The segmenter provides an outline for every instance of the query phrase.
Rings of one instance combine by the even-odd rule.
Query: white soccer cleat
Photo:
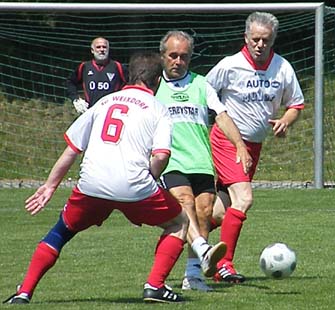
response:
[[[206,253],[205,253],[203,258],[201,262],[201,267],[203,272],[206,277],[213,277],[217,270],[216,264],[217,266],[218,261],[225,255],[226,251],[226,245],[224,242],[220,242],[213,246],[210,246]]]
[[[182,286],[182,290],[195,290],[204,292],[208,292],[213,291],[213,288],[209,287],[205,282],[203,279],[192,277],[186,277],[183,279]]]

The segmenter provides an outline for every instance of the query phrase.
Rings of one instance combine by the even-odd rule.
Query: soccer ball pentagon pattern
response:
[[[261,269],[267,277],[270,277],[276,279],[281,279],[289,277],[292,274],[296,267],[297,261],[295,251],[290,248],[284,243],[275,243],[271,244],[264,248],[260,256],[259,263]]]

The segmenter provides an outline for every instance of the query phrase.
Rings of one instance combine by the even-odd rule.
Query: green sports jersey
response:
[[[166,105],[169,110],[173,123],[173,133],[171,155],[168,165],[162,174],[172,171],[179,171],[186,174],[207,174],[214,175],[214,170],[212,161],[208,130],[208,112],[206,90],[206,81],[203,76],[190,72],[190,82],[186,87],[179,90],[176,88],[171,88],[163,78],[158,89],[156,96],[162,103]]]

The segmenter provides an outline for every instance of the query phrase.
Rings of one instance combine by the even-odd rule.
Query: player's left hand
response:
[[[55,190],[51,188],[47,187],[45,184],[40,187],[39,187],[37,191],[25,201],[25,208],[31,215],[35,215],[36,214],[43,209],[48,202],[51,198]]]
[[[286,136],[287,129],[288,127],[288,123],[283,121],[279,119],[274,119],[276,120],[271,119],[267,122],[272,125],[272,129],[275,136],[281,138],[287,137]]]

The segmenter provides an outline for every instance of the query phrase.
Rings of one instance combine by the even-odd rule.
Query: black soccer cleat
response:
[[[233,263],[224,264],[217,272],[214,276],[213,279],[215,282],[225,282],[233,284],[238,284],[242,283],[246,280],[245,276],[236,272],[232,264]]]
[[[4,299],[3,304],[28,304],[30,303],[30,299],[28,295],[24,293],[22,293],[18,295],[15,294],[11,296],[5,300]]]
[[[167,303],[180,302],[184,301],[181,296],[173,292],[171,288],[166,285],[160,288],[158,288],[154,287],[147,283],[144,286],[143,298],[144,302],[156,302]]]

